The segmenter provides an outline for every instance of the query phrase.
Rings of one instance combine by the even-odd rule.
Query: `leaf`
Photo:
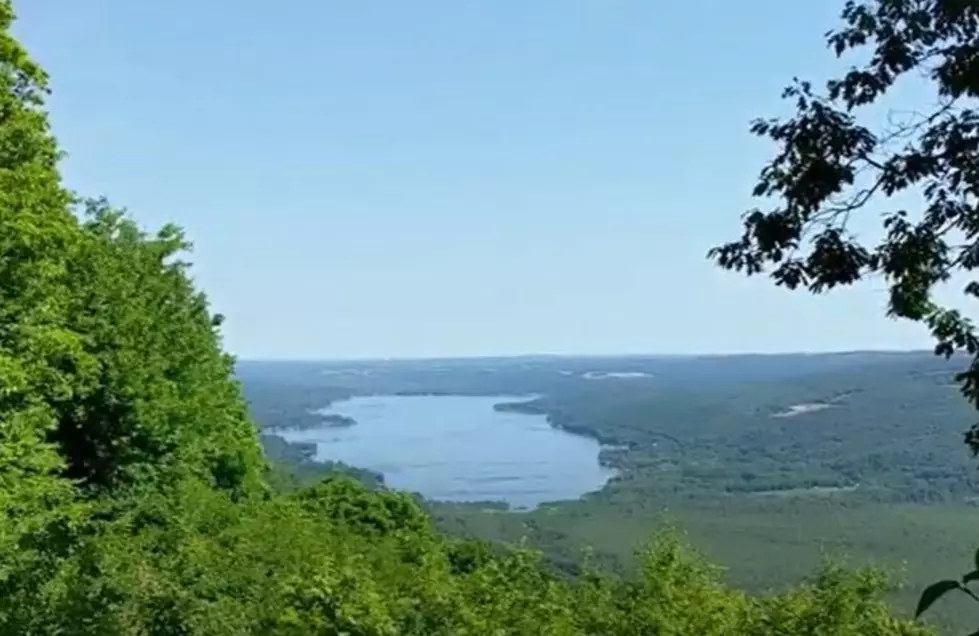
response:
[[[943,580],[932,584],[923,591],[919,600],[915,613],[916,619],[928,609],[940,598],[950,591],[958,589],[962,589],[962,585],[957,581],[953,580]]]
[[[962,579],[962,584],[965,585],[975,581],[979,581],[979,569],[977,569],[964,575]]]

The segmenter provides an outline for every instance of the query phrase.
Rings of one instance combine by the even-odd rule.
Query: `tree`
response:
[[[69,210],[71,195],[62,187],[56,165],[60,154],[41,107],[48,77],[8,33],[14,16],[9,1],[0,0],[0,624],[10,624],[31,611],[28,600],[37,592],[54,569],[57,557],[65,552],[80,516],[72,483],[59,477],[66,463],[48,437],[58,424],[57,412],[48,397],[70,395],[78,371],[83,374],[92,361],[84,355],[82,338],[65,327],[71,258],[78,245],[77,223]]]
[[[178,258],[191,247],[179,229],[169,225],[152,236],[140,230],[136,224],[102,200],[86,201],[81,243],[72,262],[67,327],[83,337],[84,351],[98,362],[98,371],[89,383],[81,384],[64,400],[55,403],[60,423],[52,438],[58,442],[68,463],[68,475],[94,491],[135,485],[171,471],[195,473],[226,489],[249,490],[258,487],[263,467],[262,453],[238,385],[233,376],[233,360],[221,351],[218,329],[222,317],[210,314],[206,297],[195,289],[188,274],[188,264]]]
[[[888,316],[926,323],[936,342],[935,353],[948,357],[960,351],[972,357],[968,368],[957,376],[964,396],[979,409],[979,338],[974,321],[958,309],[936,301],[935,290],[958,274],[970,279],[962,291],[966,297],[979,298],[979,282],[973,276],[979,262],[979,3],[971,0],[848,0],[842,12],[842,26],[825,37],[837,57],[856,57],[854,65],[840,77],[829,79],[820,91],[807,81],[795,80],[783,94],[795,104],[795,114],[787,119],[757,119],[751,132],[776,142],[776,156],[762,169],[753,193],[756,197],[776,200],[772,208],[747,211],[741,239],[713,248],[707,255],[722,267],[752,275],[767,273],[778,285],[819,294],[873,276],[882,276],[889,288]],[[870,107],[883,105],[901,83],[923,81],[934,101],[931,111],[902,117],[892,113],[884,124],[873,128],[865,121]],[[881,212],[882,239],[858,238],[849,226],[852,217],[874,211]],[[979,454],[979,427],[977,423],[964,436],[973,454]],[[896,200],[902,196],[922,202],[914,210]],[[958,589],[946,581],[936,589]]]
[[[57,167],[61,154],[43,109],[48,77],[9,32],[15,16],[10,0],[0,0],[0,625],[22,624],[88,521],[94,498],[125,487],[146,486],[160,479],[191,474],[234,493],[260,489],[264,464],[254,430],[231,372],[231,360],[220,350],[216,319],[176,258],[187,244],[173,227],[151,238],[101,200],[87,204],[87,223],[78,218],[80,200],[63,185]]]
[[[708,256],[724,268],[752,275],[768,273],[778,285],[820,293],[873,276],[882,276],[889,286],[889,316],[927,323],[936,341],[936,353],[947,356],[962,349],[974,358],[969,369],[959,377],[965,396],[979,407],[979,337],[972,319],[935,301],[934,290],[957,273],[972,273],[979,265],[979,91],[979,5],[973,0],[850,0],[842,12],[843,27],[827,34],[827,42],[838,56],[865,57],[841,77],[828,80],[820,92],[810,82],[797,80],[785,90],[784,97],[795,102],[795,114],[787,119],[760,119],[752,123],[752,133],[771,139],[778,146],[775,158],[762,169],[753,196],[776,200],[773,208],[748,210],[741,239],[711,249]],[[876,131],[865,125],[859,117],[901,83],[912,81],[923,76],[934,97],[934,110],[901,118],[893,116]],[[848,226],[852,215],[869,212],[872,204],[881,210],[883,238],[876,242],[856,237]],[[922,197],[921,209],[913,212],[892,201],[901,193]],[[979,452],[979,428],[973,428],[965,438],[973,452]],[[965,295],[979,299],[979,282],[971,281],[964,289]]]
[[[205,297],[193,286],[179,255],[190,247],[178,229],[166,226],[155,236],[148,235],[103,200],[81,202],[63,186],[56,166],[60,153],[42,108],[48,78],[8,32],[14,16],[9,0],[0,0],[0,415],[3,459],[0,480],[23,463],[25,472],[9,479],[25,484],[57,473],[71,481],[57,482],[60,489],[76,484],[93,491],[129,486],[172,470],[196,472],[229,489],[250,489],[258,484],[264,463],[243,398],[232,375],[232,360],[220,350],[220,316],[211,316]],[[76,211],[88,220],[80,223]]]

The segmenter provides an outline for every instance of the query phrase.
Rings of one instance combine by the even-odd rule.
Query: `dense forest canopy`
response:
[[[425,513],[409,495],[365,488],[345,478],[277,492],[218,333],[220,321],[191,282],[180,256],[187,244],[174,227],[150,235],[103,200],[84,200],[67,189],[56,168],[60,153],[42,107],[49,80],[9,32],[14,14],[10,0],[0,0],[0,632],[7,634],[296,634],[396,635],[581,634],[926,634],[927,627],[891,616],[880,597],[885,585],[875,573],[825,568],[807,584],[776,594],[751,596],[722,584],[717,572],[668,534],[657,536],[641,554],[637,571],[622,579],[584,567],[573,580],[554,573],[532,552],[449,538],[436,530]]]

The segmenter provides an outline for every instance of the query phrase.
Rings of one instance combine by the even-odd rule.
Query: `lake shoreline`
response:
[[[612,448],[596,437],[560,424],[552,414],[539,408],[543,394],[467,395],[408,391],[395,394],[359,394],[331,402],[328,409],[346,408],[344,412],[322,413],[342,424],[275,430],[288,443],[317,444],[316,461],[340,462],[380,473],[389,487],[418,493],[435,504],[473,505],[514,512],[529,512],[546,504],[553,505],[577,502],[604,490],[621,476],[615,457],[624,451],[621,446]],[[469,463],[461,474],[447,475],[431,483],[421,481],[421,488],[409,482],[420,479],[415,473],[433,472],[421,460],[399,455],[411,451],[413,438],[425,431],[436,436],[435,441],[452,446],[450,439],[462,439],[463,446],[446,452],[452,463]],[[386,416],[380,414],[391,405],[390,399],[423,398],[458,398],[446,414],[430,403],[420,406],[421,412],[404,411],[404,402],[397,407],[402,413]],[[478,404],[467,405],[459,399],[477,398],[488,404],[491,418],[509,413],[538,416],[546,426],[547,434],[539,425],[528,427],[515,421],[498,420],[481,422],[487,415]],[[360,448],[365,457],[350,456],[352,450],[340,448],[355,439],[363,446],[365,437],[384,433],[384,441],[376,443],[389,448],[383,451]],[[586,442],[593,445],[592,468],[568,467],[569,462],[589,462]],[[478,493],[487,489],[505,489],[502,498],[481,498]],[[425,426],[404,427],[402,420],[420,416]],[[496,473],[495,466],[524,473],[514,477]],[[540,441],[518,442],[512,439],[514,435]],[[554,451],[554,443],[568,447],[568,452]],[[475,454],[472,460],[455,457],[459,454]],[[493,448],[502,444],[507,448],[493,455]],[[360,432],[353,438],[347,432],[351,428]],[[465,490],[475,489],[471,498],[466,498]],[[378,425],[386,428],[386,433],[374,431]],[[507,482],[513,482],[517,490],[508,490]],[[398,444],[398,436],[412,438]],[[443,430],[431,431],[432,422]],[[398,423],[381,421],[390,416]],[[463,408],[462,414],[451,412]],[[563,433],[563,437],[548,436]]]

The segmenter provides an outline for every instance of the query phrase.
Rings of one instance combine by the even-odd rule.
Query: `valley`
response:
[[[238,372],[257,420],[266,427],[283,421],[296,428],[312,421],[323,404],[357,396],[487,396],[499,410],[544,415],[552,426],[601,443],[600,461],[617,472],[604,488],[574,500],[544,504],[535,510],[503,512],[507,504],[424,501],[441,527],[454,534],[514,543],[525,541],[542,550],[556,567],[573,574],[587,551],[604,567],[617,572],[631,566],[633,551],[664,525],[675,525],[739,586],[756,592],[797,583],[826,558],[883,565],[906,585],[894,595],[896,608],[909,611],[922,586],[957,571],[977,544],[974,464],[961,440],[974,415],[950,382],[958,364],[923,352],[717,357],[535,358],[337,363],[240,363]],[[289,470],[320,474],[309,457]],[[530,401],[503,401],[492,396],[535,394]],[[397,441],[386,452],[397,457]],[[342,462],[364,469],[348,457]]]

